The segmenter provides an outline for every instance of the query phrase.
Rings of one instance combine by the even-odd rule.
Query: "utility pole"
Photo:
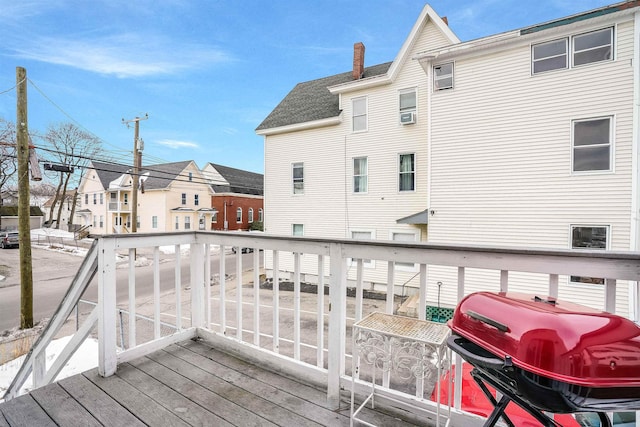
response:
[[[134,138],[133,161],[133,165],[132,196],[132,219],[131,232],[133,233],[137,232],[137,205],[140,170],[142,165],[141,159],[142,153],[142,141],[139,137],[139,125],[140,121],[149,119],[146,113],[144,118],[137,117],[126,121],[123,117],[122,122],[128,126],[132,121],[134,124]]]
[[[18,170],[18,226],[19,232],[21,296],[20,329],[33,328],[33,292],[32,259],[30,236],[30,200],[29,177],[29,141],[27,113],[27,85],[26,68],[16,67],[17,97],[17,117],[16,126]]]

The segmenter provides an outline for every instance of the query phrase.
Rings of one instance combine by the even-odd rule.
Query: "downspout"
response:
[[[630,235],[630,251],[639,251],[640,233],[640,223],[639,212],[640,204],[638,187],[640,183],[640,101],[640,12],[635,12],[634,17],[633,54],[632,58],[633,74],[632,145],[632,189],[631,212]],[[629,317],[637,323],[640,321],[640,290],[639,281],[631,281],[629,284]]]

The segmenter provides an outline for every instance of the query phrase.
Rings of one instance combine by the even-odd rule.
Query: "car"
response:
[[[241,253],[251,253],[253,252],[253,248],[250,248],[244,247],[242,248],[241,249]],[[237,247],[233,246],[235,247],[232,247],[232,252],[235,254],[237,250]]]
[[[19,233],[16,231],[4,231],[0,233],[0,248],[5,249],[12,247],[19,247]]]

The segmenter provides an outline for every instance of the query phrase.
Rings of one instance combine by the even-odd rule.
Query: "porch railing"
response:
[[[194,231],[173,233],[113,235],[99,237],[79,274],[86,276],[97,268],[99,302],[97,308],[62,354],[68,359],[96,322],[99,345],[98,369],[101,375],[110,376],[116,372],[118,364],[134,359],[184,339],[202,337],[225,350],[240,353],[249,360],[291,373],[326,388],[328,401],[337,409],[343,392],[350,389],[352,379],[349,371],[351,325],[373,310],[394,314],[398,307],[398,294],[404,292],[418,294],[417,317],[425,319],[428,301],[435,301],[442,278],[448,278],[450,298],[457,300],[480,287],[487,290],[504,291],[526,285],[530,291],[556,297],[577,292],[569,278],[573,276],[605,278],[605,285],[594,288],[600,308],[634,317],[638,312],[638,279],[640,275],[640,254],[630,252],[511,249],[507,248],[434,245],[385,241],[359,241],[285,237],[256,233],[211,232]],[[136,254],[144,249],[150,253],[153,269],[153,313],[146,314],[154,320],[153,332],[146,338],[136,328]],[[429,400],[431,385],[418,381],[414,384],[393,384],[386,380],[383,392],[406,405],[408,410],[435,414],[436,403]],[[54,380],[58,372],[46,373],[36,361],[44,357],[46,346],[45,342],[35,346],[24,370],[4,396],[8,399],[16,395],[32,368],[37,387]],[[456,372],[451,414],[453,425],[463,424],[478,417],[461,410],[461,359],[455,359]],[[129,295],[123,304],[128,312],[128,338],[124,349],[118,338],[118,292]],[[172,281],[166,285],[167,271],[161,276],[161,249],[168,246],[173,249]],[[383,301],[375,304],[365,303],[364,289],[382,288]],[[242,265],[242,247],[253,249],[250,265]],[[118,266],[118,255],[129,255],[126,274]],[[160,326],[169,322],[175,325],[175,332],[164,336]],[[356,382],[357,391],[365,395],[366,383],[361,375]],[[317,289],[316,293],[302,293],[309,284]],[[265,288],[266,278],[270,278],[271,286]],[[59,316],[69,315],[67,308]],[[284,290],[285,281],[292,289]]]

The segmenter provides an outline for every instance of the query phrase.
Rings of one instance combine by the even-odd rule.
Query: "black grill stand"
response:
[[[503,386],[499,381],[495,381],[492,377],[480,370],[475,367],[471,370],[471,374],[474,380],[494,407],[494,409],[483,426],[484,427],[494,427],[500,418],[510,427],[516,427],[505,413],[506,408],[510,402],[513,402],[522,408],[535,418],[545,427],[557,427],[560,425],[542,411],[532,406],[531,404]],[[605,413],[598,412],[597,414],[601,422],[600,427],[612,427],[611,421]],[[499,402],[495,399],[485,384],[488,384],[503,395]]]

